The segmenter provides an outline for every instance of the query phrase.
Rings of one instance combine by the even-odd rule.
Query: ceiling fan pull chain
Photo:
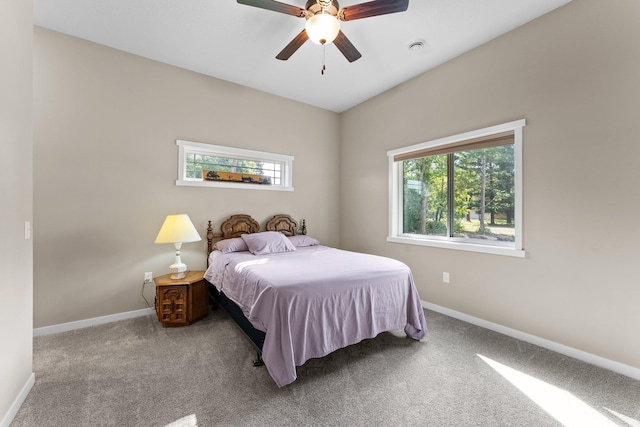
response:
[[[321,75],[324,75],[326,68],[325,63],[325,59],[326,45],[323,44],[322,46],[323,50],[322,59],[322,64]]]

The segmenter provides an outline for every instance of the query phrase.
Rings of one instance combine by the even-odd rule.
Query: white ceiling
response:
[[[322,76],[323,47],[308,41],[286,62],[274,58],[304,27],[305,19],[240,4],[233,0],[34,0],[34,21],[37,25],[145,57],[336,112],[341,112],[569,2],[571,0],[410,0],[408,11],[341,23],[341,29],[363,56],[350,64],[332,44],[325,47],[326,72]],[[425,48],[417,52],[409,51],[408,46],[417,39],[425,41]],[[341,0],[340,7],[361,3],[368,0]],[[280,0],[303,8],[306,0]]]

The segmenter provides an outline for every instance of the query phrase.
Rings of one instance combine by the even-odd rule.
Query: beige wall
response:
[[[166,214],[188,213],[202,236],[210,218],[216,227],[231,214],[248,212],[261,222],[278,213],[288,213],[297,219],[306,218],[310,234],[331,245],[339,244],[338,170],[339,160],[339,115],[40,28],[35,28],[34,67],[34,200],[38,235],[34,247],[34,327],[40,327],[144,308],[140,294],[144,271],[165,275],[173,259],[173,246],[153,243]],[[294,192],[185,187],[174,185],[177,177],[177,151],[175,140],[179,139],[294,155]],[[182,259],[192,269],[205,269],[206,242],[183,244]],[[153,284],[144,293],[153,303]]]
[[[0,68],[0,273],[0,294],[4,297],[0,316],[0,424],[10,419],[8,412],[32,373],[32,301],[33,297],[32,262],[32,240],[25,240],[25,221],[32,221],[33,198],[32,169],[32,53],[33,37],[32,28],[33,6],[31,1],[11,0],[0,2],[0,57],[2,61]]]
[[[34,213],[38,231],[34,249],[35,327],[143,308],[140,290],[143,272],[166,273],[172,249],[151,243],[166,213],[189,213],[200,230],[212,218],[216,226],[230,214],[247,211],[260,220],[282,211],[307,220],[312,234],[328,244],[395,257],[410,264],[423,300],[635,367],[640,367],[640,344],[633,331],[640,322],[640,291],[633,267],[638,258],[633,218],[640,208],[636,185],[640,172],[634,160],[640,155],[635,123],[640,112],[640,30],[636,24],[640,3],[633,1],[575,0],[566,6],[346,112],[342,116],[48,31],[35,28],[35,66]],[[528,120],[524,133],[524,259],[386,243],[388,208],[387,150],[521,118]],[[295,193],[175,187],[177,168],[175,138],[295,155]],[[182,259],[192,268],[204,268],[204,243],[185,244]],[[442,271],[451,272],[451,284],[441,283]]]
[[[636,267],[640,259],[635,218],[640,210],[638,187],[640,181],[638,121],[640,114],[640,2],[629,0],[606,2],[598,0],[578,0],[342,114],[341,239],[344,248],[372,252],[401,259],[411,266],[423,300],[638,368],[640,364],[640,341],[636,330],[640,322],[640,289]],[[524,132],[524,245],[528,257],[522,259],[442,249],[387,243],[388,197],[387,150],[522,118],[528,120]],[[442,271],[451,272],[451,284],[442,284]]]

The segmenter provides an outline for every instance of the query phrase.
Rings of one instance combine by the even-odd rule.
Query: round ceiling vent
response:
[[[421,39],[419,39],[414,41],[409,44],[408,49],[412,52],[416,52],[422,50],[425,46],[425,41]]]

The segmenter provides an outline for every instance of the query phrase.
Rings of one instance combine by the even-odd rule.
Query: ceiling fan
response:
[[[278,12],[306,19],[305,27],[275,58],[282,60],[287,60],[309,39],[320,45],[325,45],[333,42],[349,62],[357,61],[362,55],[340,29],[340,21],[348,21],[387,14],[406,11],[408,7],[409,0],[374,0],[368,2],[340,8],[337,0],[307,0],[305,9],[273,0],[237,0],[238,3]]]

